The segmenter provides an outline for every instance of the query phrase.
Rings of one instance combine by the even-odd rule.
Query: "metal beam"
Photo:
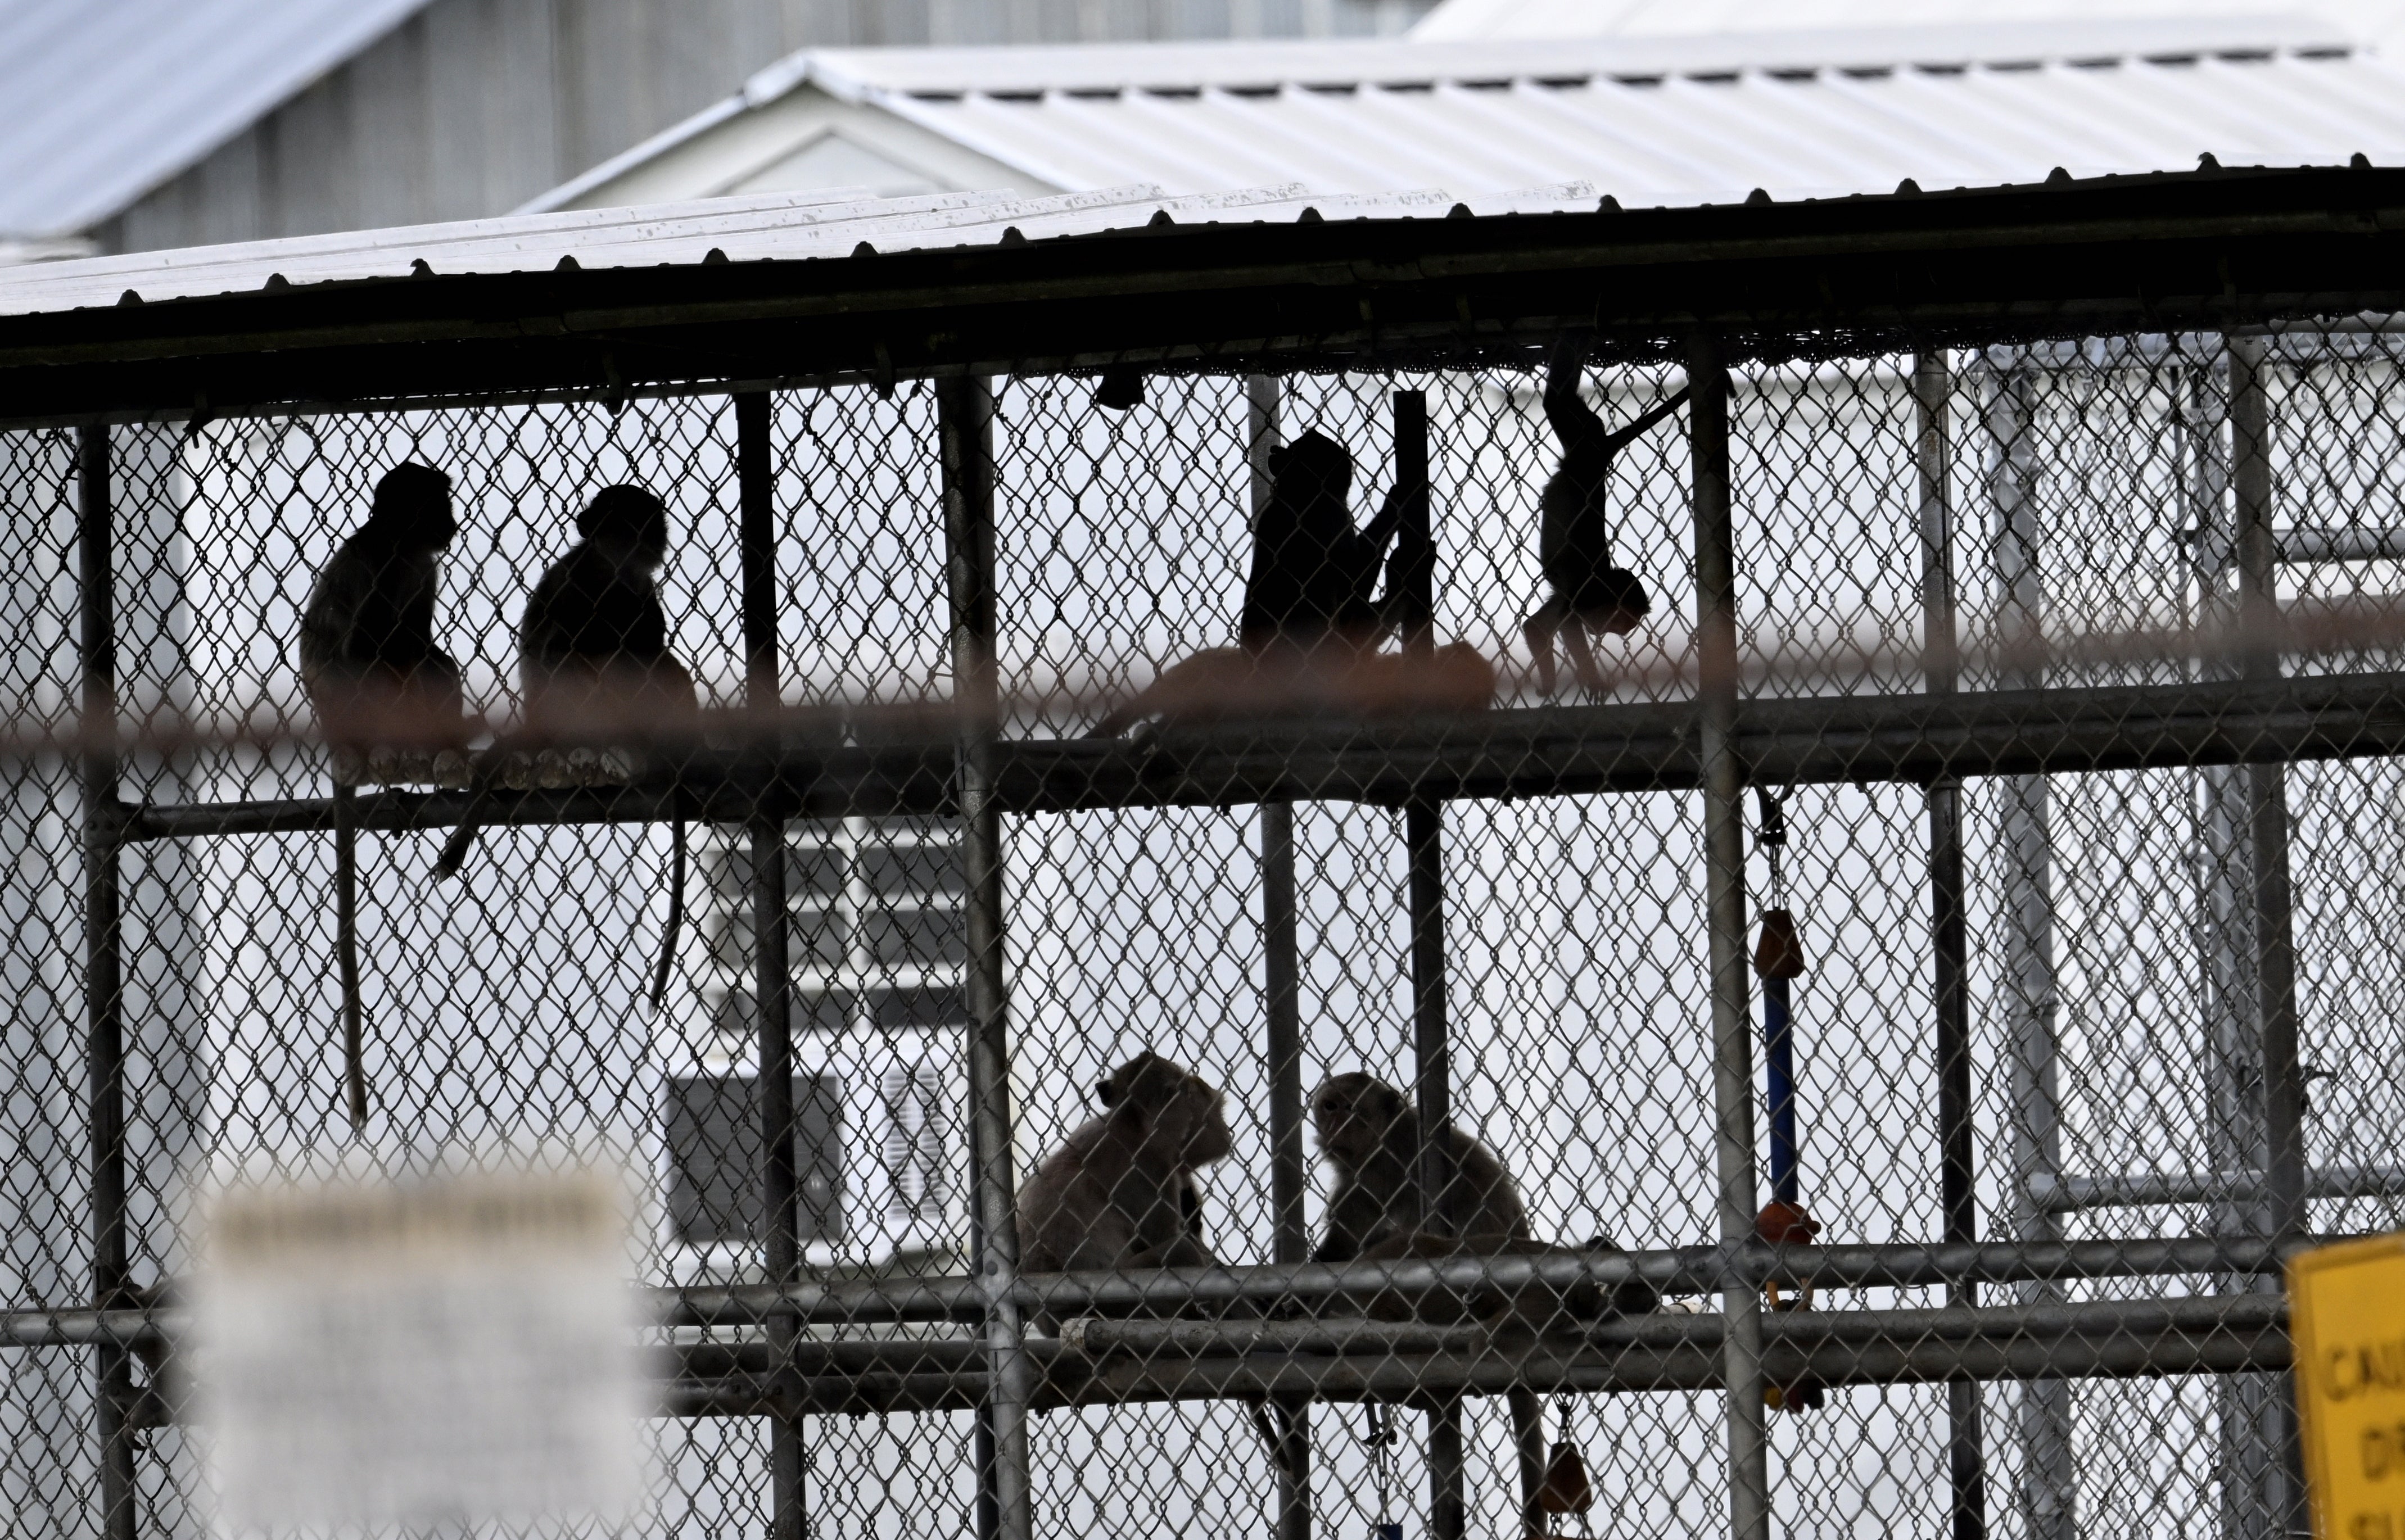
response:
[[[1931,783],[1926,791],[1934,1040],[1932,1045],[1937,1084],[1941,1229],[1946,1242],[1969,1242],[1976,1235],[1973,1076],[1969,1009],[1967,909],[1961,782],[1950,778]],[[1916,359],[1912,381],[1917,420],[1916,464],[1920,503],[1924,678],[1931,695],[1950,695],[1959,690],[1960,652],[1953,555],[1951,371],[1946,351],[1925,352]],[[1986,1532],[1986,1499],[1980,1396],[1976,1385],[1958,1384],[1948,1388],[1949,1529],[1954,1540],[1981,1540]],[[1948,1290],[1950,1305],[1976,1306],[1976,1286],[1966,1282]]]
[[[93,427],[78,433],[78,534],[81,712],[86,750],[79,762],[85,888],[85,995],[93,1301],[105,1310],[126,1304],[131,1285],[128,1224],[120,851],[124,824],[118,755],[110,745],[118,735],[111,442],[107,427]],[[104,1343],[95,1354],[95,1433],[98,1439],[100,1528],[108,1540],[133,1540],[138,1525],[134,1433],[128,1413],[134,1396],[130,1353]]]
[[[968,1071],[974,1194],[981,1253],[982,1316],[991,1379],[982,1406],[992,1430],[992,1462],[978,1476],[999,1540],[1032,1540],[1034,1531],[1027,1416],[1032,1379],[1016,1286],[1019,1256],[1012,1164],[1001,808],[993,791],[998,720],[992,391],[988,379],[965,377],[944,382],[937,395],[955,703],[960,723],[955,748],[967,897]]]
[[[1741,1244],[1755,1233],[1755,1114],[1751,1053],[1751,1009],[1747,982],[1745,869],[1742,841],[1742,768],[1735,739],[1738,690],[1736,577],[1730,481],[1729,380],[1716,339],[1700,331],[1690,339],[1688,357],[1698,661],[1697,750],[1704,792],[1702,808],[1719,1231],[1724,1245]],[[1731,1277],[1720,1293],[1727,1331],[1724,1342],[1730,1531],[1735,1540],[1770,1540],[1768,1471],[1759,1290],[1751,1281]]]
[[[1747,699],[1737,704],[1730,745],[1746,780],[1779,784],[1924,784],[1943,778],[2391,757],[2405,752],[2405,674],[2366,673],[2082,689]],[[1165,731],[1146,741],[1043,740],[995,743],[993,796],[1012,814],[1116,807],[1241,805],[1284,800],[1346,800],[1398,806],[1418,794],[1450,800],[1693,790],[1701,784],[1694,705],[1532,707],[1436,721],[1242,724]],[[688,756],[673,788],[494,793],[484,821],[538,825],[743,819],[771,797],[788,817],[958,812],[952,740],[927,729],[875,744],[845,744],[837,731],[790,728],[770,785],[760,783],[757,758],[704,749]],[[152,805],[128,810],[129,839],[331,830],[330,798]],[[456,826],[469,794],[384,791],[359,799],[361,830],[397,831]]]
[[[1270,1094],[1269,1098],[1273,1261],[1300,1264],[1310,1254],[1305,1208],[1310,1172],[1305,1146],[1300,998],[1300,968],[1293,805],[1286,802],[1264,802],[1259,808],[1265,1045]],[[1276,1444],[1277,1540],[1311,1540],[1313,1526],[1310,1475],[1311,1447],[1308,1403],[1280,1403],[1271,1406],[1272,1432]],[[1258,522],[1273,487],[1268,456],[1280,441],[1281,381],[1270,376],[1251,376],[1245,382],[1250,513]]]
[[[1062,1318],[1101,1311],[1126,1312],[1149,1305],[1349,1297],[1592,1284],[1606,1291],[1639,1280],[1668,1295],[1712,1293],[1730,1278],[1811,1277],[1823,1288],[1920,1288],[1952,1283],[2198,1276],[2234,1271],[2275,1271],[2301,1249],[2357,1238],[2333,1234],[2281,1242],[2252,1237],[1960,1245],[1900,1244],[1785,1248],[1703,1246],[1660,1250],[1329,1266],[1310,1264],[1020,1276],[1013,1292],[1021,1308]],[[779,1314],[823,1323],[976,1320],[990,1295],[981,1276],[951,1276],[837,1282],[805,1281],[793,1286],[714,1285],[654,1289],[644,1295],[656,1318],[670,1325],[724,1327],[760,1323]],[[85,1308],[0,1311],[0,1346],[38,1347],[137,1342],[181,1330],[188,1317],[178,1308],[148,1307],[101,1310]]]
[[[2223,1172],[2046,1177],[2031,1183],[2032,1197],[2054,1212],[2109,1207],[2136,1207],[2198,1203],[2259,1206],[2272,1194],[2271,1177],[2266,1170],[2253,1169]],[[2405,1197],[2405,1168],[2333,1167],[2308,1170],[2303,1186],[2304,1197],[2322,1199]]]
[[[1174,225],[1100,236],[838,259],[401,277],[0,318],[0,421],[252,405],[611,389],[673,382],[943,376],[1138,365],[1279,371],[1289,364],[1513,361],[1565,326],[1595,326],[1605,353],[1670,354],[1694,326],[1714,327],[1767,357],[1793,348],[1789,337],[1849,333],[1864,352],[1906,351],[1931,339],[1982,343],[2059,336],[2064,328],[2157,332],[2307,318],[2331,310],[2405,309],[2405,175],[2396,171],[2297,170],[2105,180],[1939,195],[1491,218]]]
[[[788,1285],[800,1277],[800,1192],[795,1147],[795,1064],[784,822],[772,808],[755,805],[746,809],[752,884],[757,1066],[754,1084],[762,1140],[760,1241],[766,1278]],[[773,710],[781,693],[775,589],[775,527],[771,447],[772,400],[763,393],[735,396],[741,613],[747,667],[745,703],[752,711]],[[775,1540],[803,1540],[807,1531],[804,1432],[799,1417],[776,1417],[771,1431],[771,1533]],[[768,1323],[773,1344],[790,1350],[795,1335],[790,1319]],[[763,742],[759,751],[774,755],[774,742]]]

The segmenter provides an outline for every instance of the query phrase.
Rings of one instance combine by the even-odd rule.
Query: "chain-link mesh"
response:
[[[1747,965],[1745,1101],[1716,1113],[1710,724],[1690,703],[1718,686],[1697,647],[1699,372],[1654,362],[1588,367],[1581,398],[1610,426],[1696,393],[1610,465],[1610,555],[1652,597],[1634,629],[1591,628],[1599,678],[1540,679],[1523,624],[1548,597],[1537,531],[1557,451],[1543,369],[1150,378],[1132,409],[1102,407],[1094,379],[1039,377],[779,393],[753,444],[731,398],[306,415],[0,436],[7,521],[8,903],[6,1298],[21,1340],[0,1404],[0,1501],[13,1533],[190,1533],[211,1521],[175,1360],[146,1326],[73,1336],[44,1314],[99,1306],[172,1329],[197,1183],[228,1166],[305,1168],[335,1152],[397,1175],[461,1146],[533,1163],[599,1150],[632,1167],[648,1205],[627,1273],[661,1304],[647,1534],[977,1533],[1004,1521],[1019,1409],[1035,1525],[1057,1534],[1713,1533],[1733,1504],[1724,1323],[1762,1321],[1769,1504],[1785,1533],[2281,1533],[2295,1517],[2275,1242],[2398,1224],[2398,793],[2394,767],[2400,335],[2355,326],[2259,337],[2118,337],[1736,368],[1726,407],[1741,762],[1746,960],[1768,909],[1793,914],[1803,971],[1773,989]],[[431,770],[357,788],[358,1060],[346,1063],[336,805],[293,652],[311,583],[402,461],[446,470],[457,502],[436,630],[489,728],[475,775],[521,760],[517,618],[599,488],[638,483],[669,511],[659,600],[705,712],[682,748],[575,785],[433,786]],[[1315,431],[1352,454],[1351,517],[1366,523],[1426,455],[1433,585],[1380,562],[1392,637],[1239,637],[1239,612],[1291,444]],[[1431,1110],[1492,1155],[1526,1217],[1493,1230],[1433,1206],[1343,1245],[1314,1089],[1354,1073],[1385,1083],[1397,1201],[1446,1179]],[[1048,1241],[987,1203],[1014,1169],[1024,1216],[1074,1145],[1132,1234],[1096,1275],[1013,1270]],[[1197,1213],[1145,1211],[1185,1181],[1160,1089],[1097,1088],[1149,1051],[1225,1093],[1226,1154],[1200,1159]],[[93,659],[82,645],[94,450],[105,450],[120,749],[73,736]],[[115,850],[116,1047],[100,1043],[86,871]],[[1466,643],[1494,668],[1491,709],[1450,714],[1422,642]],[[765,1202],[767,1073],[792,1075],[793,1206]],[[786,934],[790,1053],[763,1021],[763,920]],[[1215,649],[1202,690],[1141,697],[1124,735],[1090,737],[1111,707]],[[122,1147],[93,1125],[92,1055],[121,1053]],[[772,614],[746,627],[744,528],[763,512]],[[457,883],[430,874],[476,797],[489,809]],[[992,634],[980,635],[977,521],[991,502]],[[977,1160],[980,1063],[1009,1159]],[[1760,1038],[1773,992],[1792,1007],[1792,1071]],[[2284,1144],[2282,1096],[2302,1082],[2302,1169]],[[123,810],[83,806],[88,773],[112,775]],[[97,1196],[94,1160],[123,1170],[121,1209]]]

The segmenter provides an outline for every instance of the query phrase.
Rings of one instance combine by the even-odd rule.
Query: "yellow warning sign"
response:
[[[2287,1270],[2300,1418],[2315,1533],[2319,1540],[2405,1540],[2405,1233],[2317,1249],[2294,1258]]]

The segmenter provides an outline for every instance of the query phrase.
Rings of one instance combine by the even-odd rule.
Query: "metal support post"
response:
[[[1445,992],[1441,803],[1415,797],[1405,807],[1411,967],[1414,1034],[1414,1086],[1421,1141],[1415,1167],[1424,1228],[1443,1234],[1447,1182],[1440,1134],[1451,1118],[1449,1044]],[[1425,395],[1418,391],[1397,391],[1393,398],[1397,483],[1420,489],[1403,510],[1398,539],[1399,568],[1409,572],[1401,616],[1408,651],[1423,654],[1432,649],[1433,570],[1429,501],[1427,493],[1428,434]],[[1428,1452],[1431,1540],[1459,1540],[1467,1533],[1466,1450],[1461,1400],[1451,1396],[1429,1407]]]
[[[127,1218],[125,1048],[122,1014],[120,848],[123,820],[119,792],[115,637],[111,450],[108,427],[97,425],[78,430],[81,695],[85,747],[79,762],[85,865],[86,991],[92,1238],[91,1297],[96,1309],[120,1309],[132,1305]],[[129,1414],[134,1399],[131,1352],[120,1344],[96,1346],[95,1421],[100,1449],[101,1531],[107,1540],[133,1540],[137,1525],[134,1434]]]
[[[2277,1239],[2300,1235],[2307,1227],[2305,1160],[2285,765],[2267,763],[2245,770],[2256,1006],[2267,1197],[2260,1218],[2263,1233]],[[2233,507],[2242,668],[2247,679],[2275,679],[2281,675],[2276,543],[2273,536],[2270,417],[2264,339],[2228,338]],[[2254,1440],[2259,1455],[2261,1527],[2268,1533],[2301,1533],[2307,1529],[2292,1375],[2270,1376]],[[2282,1280],[2267,1273],[2254,1281],[2257,1291],[2278,1293]]]
[[[1937,1084],[1942,1239],[1950,1244],[1976,1239],[1971,1048],[1968,1003],[1966,889],[1960,781],[1934,782],[1926,790]],[[1960,652],[1952,550],[1950,401],[1951,375],[1948,355],[1941,350],[1919,356],[1914,372],[1922,575],[1924,686],[1931,694],[1952,694],[1958,691]],[[1980,1385],[1960,1380],[1948,1386],[1950,1532],[1955,1540],[1979,1540],[1987,1532]],[[1948,1288],[1948,1306],[1976,1307],[1976,1286],[1966,1281]]]
[[[1723,1242],[1735,1248],[1753,1238],[1756,1219],[1755,1127],[1748,969],[1740,768],[1732,745],[1738,689],[1736,629],[1736,581],[1730,476],[1729,383],[1715,338],[1699,332],[1691,340],[1689,363],[1699,711],[1715,1108],[1719,1229]],[[1731,1533],[1736,1540],[1768,1540],[1770,1530],[1760,1295],[1751,1277],[1730,1276],[1723,1288]]]
[[[1278,802],[1260,806],[1260,857],[1267,1065],[1269,1072],[1273,1260],[1283,1264],[1308,1261],[1309,1248],[1304,1207],[1308,1183],[1300,1018],[1300,963],[1292,804]],[[1270,1409],[1277,1447],[1277,1540],[1309,1540],[1313,1527],[1309,1468],[1311,1452],[1308,1401],[1275,1402]],[[1246,383],[1250,512],[1258,521],[1271,494],[1268,453],[1279,443],[1280,380],[1271,376],[1249,376]]]
[[[1033,1540],[1027,1415],[1034,1382],[1014,1292],[1018,1271],[1010,1122],[1000,815],[994,793],[994,743],[999,728],[992,385],[980,375],[942,381],[937,396],[956,710],[959,715],[958,782],[967,884],[969,1066],[975,1206],[982,1241],[981,1278],[987,1289],[985,1320],[990,1375],[986,1409],[993,1447],[991,1464],[980,1473],[1000,1540]]]
[[[2009,1063],[2009,1154],[2016,1225],[2022,1239],[2050,1242],[2060,1240],[2060,1219],[2035,1197],[2042,1183],[2060,1178],[2060,1110],[2056,1059],[2058,999],[2054,979],[2049,785],[2043,775],[2003,777],[2005,947],[2004,974]],[[1994,515],[1994,561],[2001,594],[1997,639],[2018,661],[2001,682],[2008,689],[2040,688],[2044,680],[2042,539],[2035,499],[2036,465],[2029,368],[2019,354],[1995,355],[1984,413],[1991,449],[1988,484]],[[2070,1446],[2070,1387],[2062,1380],[2032,1380],[2021,1389],[2018,1421],[2023,1449],[2021,1505],[2032,1540],[2072,1540],[2075,1528],[2075,1476]],[[2049,1281],[2018,1286],[2018,1302],[2032,1305],[2061,1302],[2060,1285]]]
[[[795,1147],[795,1066],[784,826],[776,808],[763,805],[750,820],[758,1043],[757,1097],[763,1141],[761,1194],[764,1275],[771,1284],[791,1285],[799,1276],[799,1184]],[[755,714],[754,732],[765,733],[780,696],[775,587],[775,535],[770,443],[771,399],[767,393],[748,392],[735,396],[741,567],[741,605],[747,665],[746,707]],[[772,1540],[802,1540],[806,1526],[805,1463],[801,1417],[774,1418],[771,1441]],[[781,1365],[788,1362],[798,1331],[793,1316],[780,1313],[769,1322],[769,1337]],[[763,776],[763,798],[772,794]]]
[[[2269,1163],[2258,1024],[2251,772],[2245,766],[2212,766],[2195,772],[2201,796],[2195,842],[2207,1153],[2215,1172],[2250,1173],[2258,1179],[2254,1194],[2215,1203],[2212,1224],[2216,1234],[2233,1237],[2263,1235],[2261,1177]],[[2199,624],[2209,633],[2234,634],[2240,623],[2238,527],[2231,508],[2229,352],[2224,345],[2210,363],[2191,369],[2182,414]],[[2279,1387],[2263,1374],[2221,1375],[2215,1384],[2223,1540],[2270,1540],[2279,1533],[2267,1494],[2280,1419],[2271,1400]],[[2243,662],[2207,661],[2201,671],[2211,680],[2243,677]],[[2230,1274],[2222,1281],[2223,1292],[2249,1293],[2267,1281],[2257,1275]]]

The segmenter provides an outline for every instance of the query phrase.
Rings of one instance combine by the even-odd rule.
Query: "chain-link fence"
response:
[[[211,1521],[173,1343],[193,1189],[215,1168],[309,1169],[331,1152],[401,1175],[443,1150],[608,1152],[638,1171],[647,1205],[629,1274],[659,1302],[649,1533],[1475,1534],[1849,1533],[2283,1535],[2300,1523],[2278,1258],[2295,1239],[2398,1222],[2399,716],[2405,332],[2356,321],[2239,333],[2091,337],[1724,365],[1712,345],[1549,377],[1545,357],[1423,373],[1154,374],[1138,388],[1009,376],[620,401],[226,417],[6,435],[7,705],[26,746],[7,762],[6,1248],[0,1503],[12,1533],[192,1533]],[[294,660],[310,588],[398,464],[446,471],[457,507],[436,629],[492,730],[459,765],[340,759],[317,735]],[[702,715],[638,752],[584,760],[520,735],[519,615],[600,488],[631,482],[666,502],[672,536],[656,588]],[[1553,594],[1539,539],[1559,447],[1547,391],[1614,427],[1671,408],[1584,486],[1651,609],[1568,594],[1548,685],[1524,624]],[[1280,520],[1323,515],[1292,447],[1315,432],[1352,455],[1351,522],[1394,511],[1358,607],[1289,609],[1239,636]],[[470,810],[483,821],[456,883],[431,873]],[[1145,1052],[1224,1092],[1224,1141],[1194,1088]]]

